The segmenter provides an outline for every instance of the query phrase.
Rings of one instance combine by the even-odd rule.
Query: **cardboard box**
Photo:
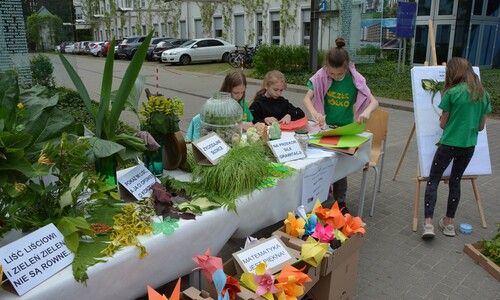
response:
[[[483,243],[474,243],[470,244],[464,244],[464,252],[469,256],[477,263],[483,267],[488,272],[500,282],[500,267],[497,265],[487,257],[480,252],[483,247]]]
[[[193,287],[189,287],[189,288],[185,290],[181,293],[180,300],[214,300],[214,298],[210,297],[209,293],[205,291],[201,291]]]
[[[309,297],[315,300],[353,299],[356,279],[359,256],[359,251],[364,238],[360,233],[352,236],[340,247],[332,254],[327,254],[323,259],[320,266],[321,273],[321,277],[317,283],[312,287],[308,294]],[[272,233],[281,237],[285,244],[289,247],[300,250],[305,241],[291,236],[285,233],[282,228]]]
[[[319,268],[315,268],[302,261],[293,265],[298,269],[305,267],[306,268],[302,271],[306,274],[311,278],[311,282],[304,283],[304,295],[297,297],[297,299],[302,299],[313,286],[317,283],[320,278],[320,272]],[[231,276],[238,280],[241,275],[241,268],[233,258],[223,264],[223,270],[226,275]],[[264,298],[262,297],[255,298],[255,292],[252,291],[244,287],[241,287],[241,292],[237,294],[237,300],[264,300]],[[201,288],[209,293],[213,298],[217,299],[217,292],[213,283],[208,282],[208,281],[204,275],[201,275]],[[299,252],[293,249],[289,249],[289,252],[293,254],[297,259],[300,258]]]

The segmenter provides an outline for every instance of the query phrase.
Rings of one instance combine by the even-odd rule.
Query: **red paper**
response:
[[[306,126],[307,124],[308,126],[308,121],[306,117],[303,117],[303,118],[293,121],[287,124],[284,124],[280,123],[280,129],[283,131],[289,131]]]
[[[319,142],[322,144],[335,145],[337,145],[341,137],[342,136],[324,136],[326,137],[321,137]]]

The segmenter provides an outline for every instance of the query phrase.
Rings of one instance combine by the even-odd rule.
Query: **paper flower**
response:
[[[179,278],[173,291],[170,298],[169,299],[164,295],[162,295],[155,290],[150,286],[149,285],[147,286],[148,292],[148,300],[179,300],[180,298],[180,288],[181,278]]]
[[[162,233],[168,235],[172,234],[174,232],[175,228],[179,228],[178,219],[172,219],[171,217],[167,217],[162,221],[164,222],[155,222],[151,223],[151,227],[152,226],[154,231],[153,234],[158,234]]]
[[[334,234],[334,230],[333,226],[329,224],[324,227],[323,228],[323,224],[317,223],[315,230],[315,231],[311,236],[317,239],[322,243],[328,243],[334,238],[335,238]]]
[[[235,300],[236,298],[236,294],[241,292],[241,288],[238,280],[230,276],[227,276],[225,285],[222,294],[225,296],[227,294],[229,295],[229,299],[231,300]]]
[[[303,283],[312,281],[310,277],[306,274],[305,274],[300,270],[288,264],[286,264],[281,271],[281,273],[275,279],[279,282],[274,285],[281,290],[279,293],[275,294],[278,298],[278,300],[288,300],[295,299],[304,293],[304,288]]]
[[[308,237],[305,244],[302,245],[301,252],[301,256],[302,260],[315,267],[317,267],[320,263],[326,253],[329,246],[328,244],[323,243],[316,241],[313,237]]]
[[[317,216],[315,214],[311,214],[307,220],[307,222],[304,227],[305,233],[304,231],[304,235],[310,236],[311,235],[315,232],[316,226],[316,224],[318,224]]]
[[[363,223],[360,217],[353,217],[349,214],[346,214],[345,217],[346,222],[342,230],[343,234],[348,237],[358,232],[364,235],[366,232],[365,228],[362,227]]]
[[[229,300],[229,293],[225,293],[225,295],[223,295],[223,291],[226,284],[226,276],[222,270],[218,269],[212,274],[212,278],[217,291],[218,296],[218,300]]]
[[[331,209],[324,208],[321,206],[316,208],[314,212],[324,223],[332,225],[333,227],[334,228],[338,229],[343,227],[345,223],[345,219],[340,210],[337,202],[335,201]]]
[[[209,282],[213,282],[212,277],[213,273],[217,270],[222,268],[223,266],[222,259],[219,257],[210,256],[210,248],[208,248],[205,253],[205,255],[202,255],[194,257],[193,260],[200,266],[192,270],[196,270],[201,269],[207,278]]]
[[[273,294],[279,292],[280,290],[274,286],[274,276],[270,272],[270,271],[266,269],[267,265],[268,264],[262,263],[257,266],[256,270],[256,274],[253,275],[255,283],[257,284],[256,294],[256,298],[262,295]]]
[[[284,219],[285,228],[285,232],[290,235],[296,237],[302,236],[305,232],[304,228],[305,224],[306,223],[304,219],[300,218],[297,219],[293,213],[289,212],[288,217],[285,221]]]

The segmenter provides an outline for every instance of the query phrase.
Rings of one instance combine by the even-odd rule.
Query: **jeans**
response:
[[[437,198],[437,192],[439,183],[445,170],[451,162],[453,160],[452,168],[449,179],[449,191],[446,216],[450,218],[454,218],[460,199],[461,190],[461,178],[471,159],[475,150],[475,146],[464,148],[444,145],[440,145],[435,154],[432,164],[425,192],[424,204],[425,210],[425,218],[432,218]]]

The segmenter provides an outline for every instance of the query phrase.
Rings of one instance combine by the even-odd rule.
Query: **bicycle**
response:
[[[256,53],[256,49],[253,47],[243,46],[245,47],[237,47],[237,49],[233,51],[229,54],[228,62],[232,67],[237,68],[245,68],[249,69],[253,67],[253,57]]]

